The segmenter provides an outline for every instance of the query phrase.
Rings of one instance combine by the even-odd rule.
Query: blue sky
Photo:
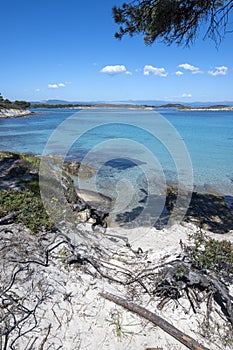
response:
[[[233,34],[227,35],[217,51],[214,42],[209,40],[203,41],[201,32],[195,44],[190,48],[178,47],[174,45],[168,47],[163,44],[157,43],[151,46],[145,46],[141,35],[133,38],[125,37],[120,41],[114,38],[114,32],[118,29],[112,18],[112,7],[123,2],[118,0],[85,1],[71,0],[1,0],[1,20],[0,91],[5,98],[30,100],[61,99],[72,101],[107,101],[138,100],[197,101],[214,101],[233,100],[233,48],[232,44]]]

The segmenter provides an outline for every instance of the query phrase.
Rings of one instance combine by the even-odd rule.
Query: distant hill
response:
[[[31,105],[42,105],[40,104],[49,105],[71,105],[69,104],[78,105],[90,105],[100,103],[100,104],[105,103],[101,101],[99,102],[93,102],[79,101],[75,101],[57,100],[43,100],[41,101],[31,101]]]
[[[31,101],[31,106],[36,105],[77,105],[113,105],[125,105],[127,104],[132,105],[155,106],[161,106],[165,107],[165,106],[169,107],[173,106],[173,107],[181,105],[188,107],[198,107],[221,106],[233,106],[233,101],[229,101],[199,102],[198,101],[194,102],[173,101],[155,100],[135,100],[113,101],[77,101],[55,100],[44,100],[42,101]]]
[[[118,103],[126,103],[139,104],[151,106],[163,106],[167,105],[167,106],[171,105],[175,106],[175,105],[179,106],[180,105],[192,107],[199,107],[218,106],[233,106],[233,101],[208,101],[204,102],[198,101],[191,102],[177,101],[173,101],[155,100],[125,100]]]

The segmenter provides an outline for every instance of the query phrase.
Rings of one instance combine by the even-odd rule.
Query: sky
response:
[[[49,99],[58,99],[70,101],[114,101],[137,100],[156,100],[190,102],[195,101],[233,101],[233,33],[227,34],[217,50],[213,41],[209,40],[203,40],[204,32],[200,33],[195,43],[189,48],[179,47],[175,45],[167,46],[162,43],[156,43],[150,46],[146,46],[141,35],[131,38],[126,36],[120,41],[113,37],[118,28],[112,17],[112,7],[123,2],[118,0],[91,0],[87,1],[67,0],[0,0],[1,15],[0,26],[1,37],[0,70],[0,92],[4,98],[33,101],[41,101]]]

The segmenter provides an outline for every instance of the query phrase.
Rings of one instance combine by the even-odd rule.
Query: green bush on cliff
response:
[[[13,190],[2,190],[0,193],[0,217],[3,217],[13,212],[19,212],[19,214],[15,217],[14,222],[17,223],[22,223],[33,232],[37,232],[43,229],[51,229],[55,226],[52,221],[49,217],[46,212],[42,201],[40,197],[36,195],[33,191],[28,190],[24,192]]]

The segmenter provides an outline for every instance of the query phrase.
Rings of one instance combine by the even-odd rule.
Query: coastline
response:
[[[18,327],[12,328],[9,338],[9,343],[15,341],[19,349],[25,348],[25,343],[30,344],[39,349],[44,346],[59,349],[89,349],[147,350],[152,349],[183,350],[187,348],[160,328],[116,305],[112,302],[104,299],[103,293],[111,293],[139,305],[156,314],[201,344],[212,350],[222,349],[231,350],[231,336],[230,325],[218,305],[212,310],[209,327],[204,324],[209,311],[209,305],[206,306],[204,298],[192,307],[181,286],[180,296],[176,298],[161,298],[155,294],[156,278],[167,275],[161,275],[163,266],[173,269],[173,263],[187,264],[179,268],[179,278],[176,286],[177,290],[182,283],[180,279],[187,268],[188,261],[185,257],[186,248],[190,243],[190,237],[197,237],[201,234],[208,235],[210,242],[233,242],[233,230],[219,234],[214,233],[194,221],[177,223],[160,228],[139,226],[131,229],[124,227],[109,227],[104,231],[92,229],[94,219],[87,221],[85,216],[90,210],[89,206],[84,207],[86,201],[93,204],[98,196],[97,206],[103,199],[93,192],[79,192],[84,202],[77,201],[71,182],[68,177],[64,189],[68,195],[67,199],[70,205],[76,203],[84,209],[82,219],[75,227],[63,224],[58,230],[41,229],[33,234],[23,222],[14,222],[14,216],[0,217],[0,233],[2,238],[0,242],[0,262],[2,274],[1,288],[8,291],[3,295],[5,307],[1,309],[7,321],[13,314],[21,315],[21,303],[27,306],[28,316],[22,324],[21,329],[31,329],[24,336],[18,335]],[[0,184],[5,183],[7,189],[14,193],[19,184],[29,184],[33,191],[38,180],[37,173],[41,156],[0,152]],[[196,201],[192,209],[204,201],[214,204],[219,196],[199,197],[200,202]],[[69,162],[64,170],[79,169],[78,163]],[[31,220],[37,220],[41,214],[34,211]],[[233,285],[229,284],[227,291],[232,297]],[[24,216],[30,212],[31,199],[27,206]],[[53,207],[58,208],[56,198],[52,197]],[[214,220],[212,211],[206,213],[210,220]],[[167,207],[172,206],[172,198],[168,198]],[[50,162],[55,162],[57,157],[47,157]],[[93,169],[87,168],[87,174],[91,174]],[[169,282],[173,277],[171,272],[168,276]],[[12,304],[12,294],[17,302]],[[50,185],[56,187],[56,179]],[[174,197],[175,193],[174,189],[169,196]],[[149,280],[142,280],[148,274]],[[171,284],[166,284],[166,292]],[[223,204],[221,211],[227,209]],[[201,277],[206,276],[206,270]]]
[[[28,116],[33,114],[34,113],[29,110],[18,109],[10,108],[4,108],[0,107],[0,118],[19,118]]]
[[[194,107],[188,108],[179,108],[180,111],[233,111],[233,106],[229,107],[215,107],[217,108],[213,107],[202,107],[192,108]]]
[[[86,204],[86,208],[93,208],[103,213],[109,212],[109,221],[110,227],[116,227],[130,229],[137,227],[154,227],[158,229],[166,228],[171,216],[174,223],[180,222],[179,215],[179,209],[184,215],[181,224],[184,222],[193,223],[198,227],[219,234],[224,234],[228,232],[233,232],[233,197],[229,195],[225,195],[212,190],[211,188],[200,191],[194,188],[192,192],[173,184],[167,185],[164,208],[159,217],[151,204],[148,208],[146,203],[156,203],[164,200],[162,195],[160,200],[160,194],[156,195],[149,195],[145,193],[144,197],[137,202],[123,213],[115,213],[114,206],[115,198],[109,194],[103,192],[95,192],[91,191],[85,186],[80,188],[76,186],[76,182],[75,178],[79,177],[81,182],[90,179],[95,176],[95,169],[87,164],[82,164],[76,161],[65,161],[62,165],[62,169],[69,177],[68,182],[65,186],[72,205],[76,205],[75,201],[78,198]],[[50,171],[54,171],[52,167],[61,166],[61,161],[59,156],[50,156],[46,158],[33,154],[23,154],[4,151],[0,151],[0,179],[1,183],[0,189],[9,188],[21,188],[21,184],[24,186],[33,179],[37,182],[37,186],[39,186],[39,180],[38,173],[41,159],[52,164]],[[147,214],[150,212],[150,221],[148,218],[148,214],[144,217],[143,212],[145,204]],[[174,208],[178,219],[174,221],[173,214]],[[188,205],[186,212],[183,212],[183,205]],[[78,197],[74,197],[74,190]],[[180,210],[177,206],[179,202]],[[53,176],[56,177],[56,172]]]
[[[88,109],[92,110],[93,109],[122,109],[151,111],[153,110],[155,111],[162,108],[171,109],[175,108],[181,112],[194,111],[206,112],[210,111],[215,112],[224,111],[228,112],[229,111],[233,111],[233,106],[211,107],[189,107],[172,105],[170,106],[163,105],[159,106],[135,105],[127,105],[121,104],[117,105],[113,104],[99,104],[95,105],[80,105],[68,106],[66,105],[62,106],[50,105],[41,107],[35,106],[30,107],[36,110],[37,108],[48,109],[58,109],[77,110],[84,109],[82,110]],[[11,108],[10,109],[6,108],[0,108],[0,118],[4,119],[11,118],[22,118],[26,117],[31,116],[37,112],[27,110]]]

